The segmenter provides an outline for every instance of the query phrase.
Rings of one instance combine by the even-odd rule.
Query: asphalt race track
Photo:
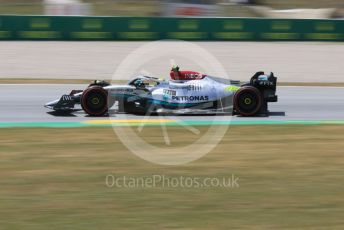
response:
[[[304,120],[308,121],[317,120],[338,120],[344,120],[344,88],[336,87],[292,87],[287,86],[278,88],[277,93],[279,97],[279,102],[269,104],[270,115],[267,117],[255,117],[251,118],[233,117],[233,121],[248,120],[263,121],[276,120],[280,121],[299,120]],[[67,116],[56,116],[49,114],[49,109],[42,107],[45,103],[59,98],[63,94],[68,93],[73,89],[84,89],[85,85],[67,85],[52,84],[48,85],[12,84],[2,84],[0,87],[0,123],[9,122],[77,122],[92,120],[107,119],[107,117],[99,118],[94,118],[86,116],[83,112],[78,112],[73,115]],[[218,119],[227,119],[223,116],[178,116],[178,120],[197,121],[204,121]],[[111,119],[120,120],[143,119],[143,116],[124,114],[111,115]],[[157,119],[157,117],[151,117],[150,119]]]

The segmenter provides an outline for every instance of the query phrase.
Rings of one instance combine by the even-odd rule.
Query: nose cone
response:
[[[54,108],[57,104],[59,101],[60,100],[56,100],[49,102],[44,105],[44,107],[51,109],[55,109]]]

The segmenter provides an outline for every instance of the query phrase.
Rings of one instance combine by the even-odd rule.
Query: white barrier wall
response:
[[[44,0],[44,11],[45,15],[91,15],[91,4],[80,2],[82,1],[76,0]]]

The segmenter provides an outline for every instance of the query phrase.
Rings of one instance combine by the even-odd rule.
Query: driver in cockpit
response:
[[[133,83],[136,88],[141,89],[145,89],[146,87],[145,83],[144,83],[143,79],[138,79]]]
[[[173,65],[171,71],[171,76],[173,73],[174,77],[173,79],[179,79],[179,78],[181,75],[179,69],[180,69],[179,66],[175,65]]]

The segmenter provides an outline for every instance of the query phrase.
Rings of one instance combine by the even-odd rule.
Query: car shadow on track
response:
[[[275,112],[268,112],[268,115],[266,116],[286,116],[285,112],[280,111],[282,112],[277,111]]]
[[[49,111],[51,112],[47,112],[47,114],[58,117],[76,117],[78,116],[70,112],[54,111]]]
[[[258,118],[262,117],[260,118],[274,117],[274,116],[278,117],[282,117],[286,116],[285,112],[281,111],[271,112],[270,111],[269,112],[262,114],[258,114],[253,116],[249,116],[252,118]],[[234,115],[237,117],[243,117],[245,116],[238,115]]]
[[[192,117],[211,116],[228,116],[228,114],[163,114],[166,116],[174,116],[179,117],[177,116]],[[67,111],[49,111],[51,112],[47,112],[47,114],[58,117],[77,117],[77,115],[70,111],[66,112]],[[285,112],[279,111],[275,111],[277,112],[269,112],[266,114],[260,114],[252,117],[259,117],[286,116]],[[110,110],[109,113],[104,115],[103,117],[114,117],[118,114],[124,115],[129,113],[118,113],[114,110]],[[160,115],[156,113],[152,113],[150,114],[131,114],[129,115],[134,115],[139,117],[150,116],[157,117]],[[241,117],[243,116],[237,115],[234,116]],[[90,117],[89,116],[85,114],[86,117]]]

